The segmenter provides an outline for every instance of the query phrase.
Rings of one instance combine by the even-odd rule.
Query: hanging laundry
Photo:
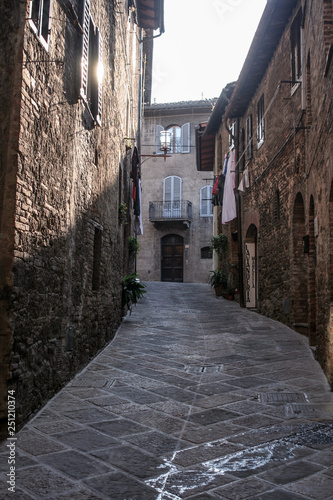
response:
[[[230,154],[227,164],[227,169],[225,177],[224,191],[223,196],[222,222],[222,225],[232,220],[237,217],[236,207],[236,203],[234,191],[235,185],[235,154],[234,149]]]
[[[217,206],[219,205],[218,196],[218,186],[220,175],[217,175],[215,178],[215,179],[212,192],[212,204],[213,206]]]
[[[132,161],[132,167],[130,176],[133,180],[132,198],[134,203],[134,214],[136,215],[140,215],[140,193],[138,189],[139,183],[139,168],[138,170],[139,163],[139,159],[138,152],[136,147],[135,146],[133,150]]]
[[[135,216],[134,227],[136,234],[137,235],[143,235],[142,213],[142,206],[141,199],[142,201],[141,185],[141,181],[139,178],[138,183],[137,193],[139,209],[139,214]]]

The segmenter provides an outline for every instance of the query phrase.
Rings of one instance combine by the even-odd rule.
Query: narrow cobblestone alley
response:
[[[333,499],[333,394],[304,337],[281,324],[239,307],[238,303],[216,298],[209,285],[161,283],[147,283],[147,294],[124,320],[114,340],[16,435],[16,440],[8,439],[1,446],[2,477],[0,487],[2,499],[121,500],[209,499],[230,500],[253,499],[260,500]],[[15,460],[15,477],[9,477],[10,457]],[[10,489],[10,479],[15,482],[15,494]]]

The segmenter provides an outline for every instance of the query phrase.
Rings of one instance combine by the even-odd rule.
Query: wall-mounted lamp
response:
[[[160,146],[159,150],[164,152],[164,161],[166,161],[167,153],[171,151],[171,132],[163,130],[163,131],[160,132]]]

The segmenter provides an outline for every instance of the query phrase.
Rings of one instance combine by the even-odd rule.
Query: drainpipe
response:
[[[238,188],[240,180],[239,161],[240,154],[239,153],[239,119],[236,119],[236,125],[235,136],[232,136],[228,126],[227,120],[225,120],[225,126],[228,133],[234,141],[235,149],[235,162],[236,166],[235,179],[236,191],[235,196],[236,200],[237,222],[237,231],[238,253],[239,277],[239,287],[240,303],[240,307],[245,308],[244,292],[243,269],[243,250],[242,229],[241,206],[241,196]]]

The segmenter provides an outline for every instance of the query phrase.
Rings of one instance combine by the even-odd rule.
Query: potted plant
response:
[[[127,223],[126,219],[127,217],[127,207],[126,203],[121,203],[118,210],[118,216],[119,222],[124,224],[125,226]]]
[[[228,284],[228,280],[226,275],[222,270],[219,270],[215,271],[211,271],[212,274],[209,278],[209,282],[211,285],[215,290],[216,296],[221,296],[226,288]]]
[[[228,248],[228,239],[226,235],[221,233],[219,235],[215,236],[211,239],[211,249],[216,251],[220,258],[223,258],[227,252]]]
[[[129,256],[131,257],[135,257],[138,253],[140,248],[136,237],[130,237],[128,238],[129,250]]]
[[[234,300],[234,297],[235,291],[234,287],[229,284],[228,285],[224,293],[223,292],[223,297],[228,300]]]
[[[137,303],[140,298],[146,293],[145,287],[142,283],[135,272],[131,274],[126,276],[122,280],[122,305],[123,309],[127,308],[131,313],[132,309],[132,305]]]

